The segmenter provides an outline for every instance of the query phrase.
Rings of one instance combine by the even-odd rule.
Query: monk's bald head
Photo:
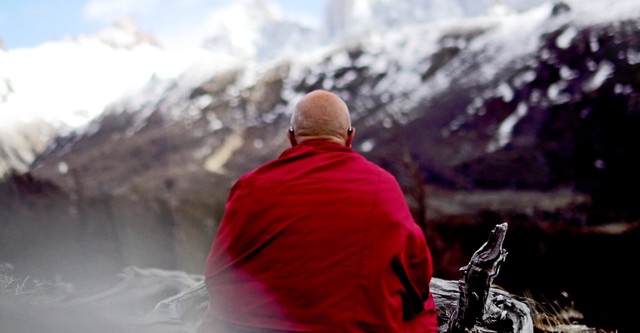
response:
[[[300,142],[310,139],[325,139],[344,144],[350,141],[349,139],[348,130],[351,126],[351,121],[348,108],[344,101],[336,95],[330,92],[323,90],[316,90],[307,94],[299,101],[294,110],[291,120],[291,126],[294,130],[296,142]]]

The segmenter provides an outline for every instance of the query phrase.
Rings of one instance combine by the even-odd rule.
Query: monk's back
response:
[[[392,176],[347,147],[323,141],[310,141],[284,151],[280,158],[261,167],[242,178],[232,189],[224,218],[206,267],[207,286],[217,300],[209,309],[211,315],[219,320],[236,325],[293,331],[360,332],[394,332],[393,323],[402,319],[402,300],[399,293],[401,287],[389,266],[392,258],[402,251],[407,235],[419,231],[411,220],[402,194]]]

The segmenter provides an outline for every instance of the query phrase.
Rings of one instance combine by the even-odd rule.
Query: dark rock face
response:
[[[595,326],[630,330],[632,314],[621,305],[628,296],[640,297],[625,259],[637,248],[639,211],[634,194],[640,183],[635,136],[640,124],[640,20],[579,26],[560,12],[543,23],[550,27],[537,37],[536,49],[500,63],[489,61],[506,51],[491,38],[496,24],[446,30],[436,38],[438,49],[421,52],[411,41],[432,38],[431,27],[417,28],[391,45],[380,45],[368,40],[338,48],[310,66],[284,61],[255,74],[241,68],[221,73],[196,86],[150,82],[158,96],[143,103],[116,103],[86,130],[61,138],[36,160],[28,174],[16,175],[0,185],[2,252],[21,269],[64,275],[69,266],[85,276],[107,276],[128,264],[200,272],[231,186],[241,174],[278,155],[288,144],[285,134],[294,100],[314,88],[330,89],[343,97],[351,109],[357,136],[354,148],[393,173],[401,182],[418,223],[422,224],[434,252],[436,277],[458,279],[458,268],[464,265],[494,224],[511,223],[504,247],[510,253],[496,282],[512,291],[556,295],[565,290]],[[259,77],[251,86],[243,83],[250,74]],[[595,292],[605,284],[614,290]]]

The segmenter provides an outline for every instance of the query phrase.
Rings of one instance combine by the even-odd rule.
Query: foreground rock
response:
[[[527,304],[519,301],[506,291],[491,287],[493,279],[497,276],[501,265],[506,258],[507,252],[502,247],[508,225],[504,223],[497,226],[492,232],[488,240],[474,255],[468,265],[462,268],[465,273],[462,281],[453,281],[433,278],[430,286],[438,312],[439,329],[440,333],[454,333],[471,331],[480,332],[513,333],[533,333],[533,321],[531,311]],[[203,282],[175,296],[160,302],[150,314],[150,318],[155,318],[160,322],[183,322],[187,327],[195,328],[202,319],[208,303],[208,296]]]
[[[520,301],[510,293],[499,288],[491,288],[488,293],[487,316],[479,318],[475,326],[477,330],[483,329],[487,332],[516,333],[533,333],[533,323],[530,310],[527,304]],[[208,296],[203,282],[185,291],[178,295],[160,302],[152,312],[147,317],[149,324],[156,326],[182,324],[190,332],[194,332],[203,317],[208,301]],[[441,333],[451,332],[448,327],[451,319],[449,315],[458,309],[460,282],[435,278],[431,282],[431,289],[438,312],[438,319]]]

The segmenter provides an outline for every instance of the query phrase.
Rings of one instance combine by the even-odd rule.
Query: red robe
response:
[[[429,289],[432,272],[431,256],[423,234],[414,221],[399,185],[393,176],[348,147],[321,140],[307,140],[283,152],[279,158],[256,169],[238,180],[231,189],[224,216],[212,245],[206,264],[205,281],[210,300],[205,321],[211,328],[222,325],[240,328],[253,328],[300,332],[437,332],[437,314]]]

